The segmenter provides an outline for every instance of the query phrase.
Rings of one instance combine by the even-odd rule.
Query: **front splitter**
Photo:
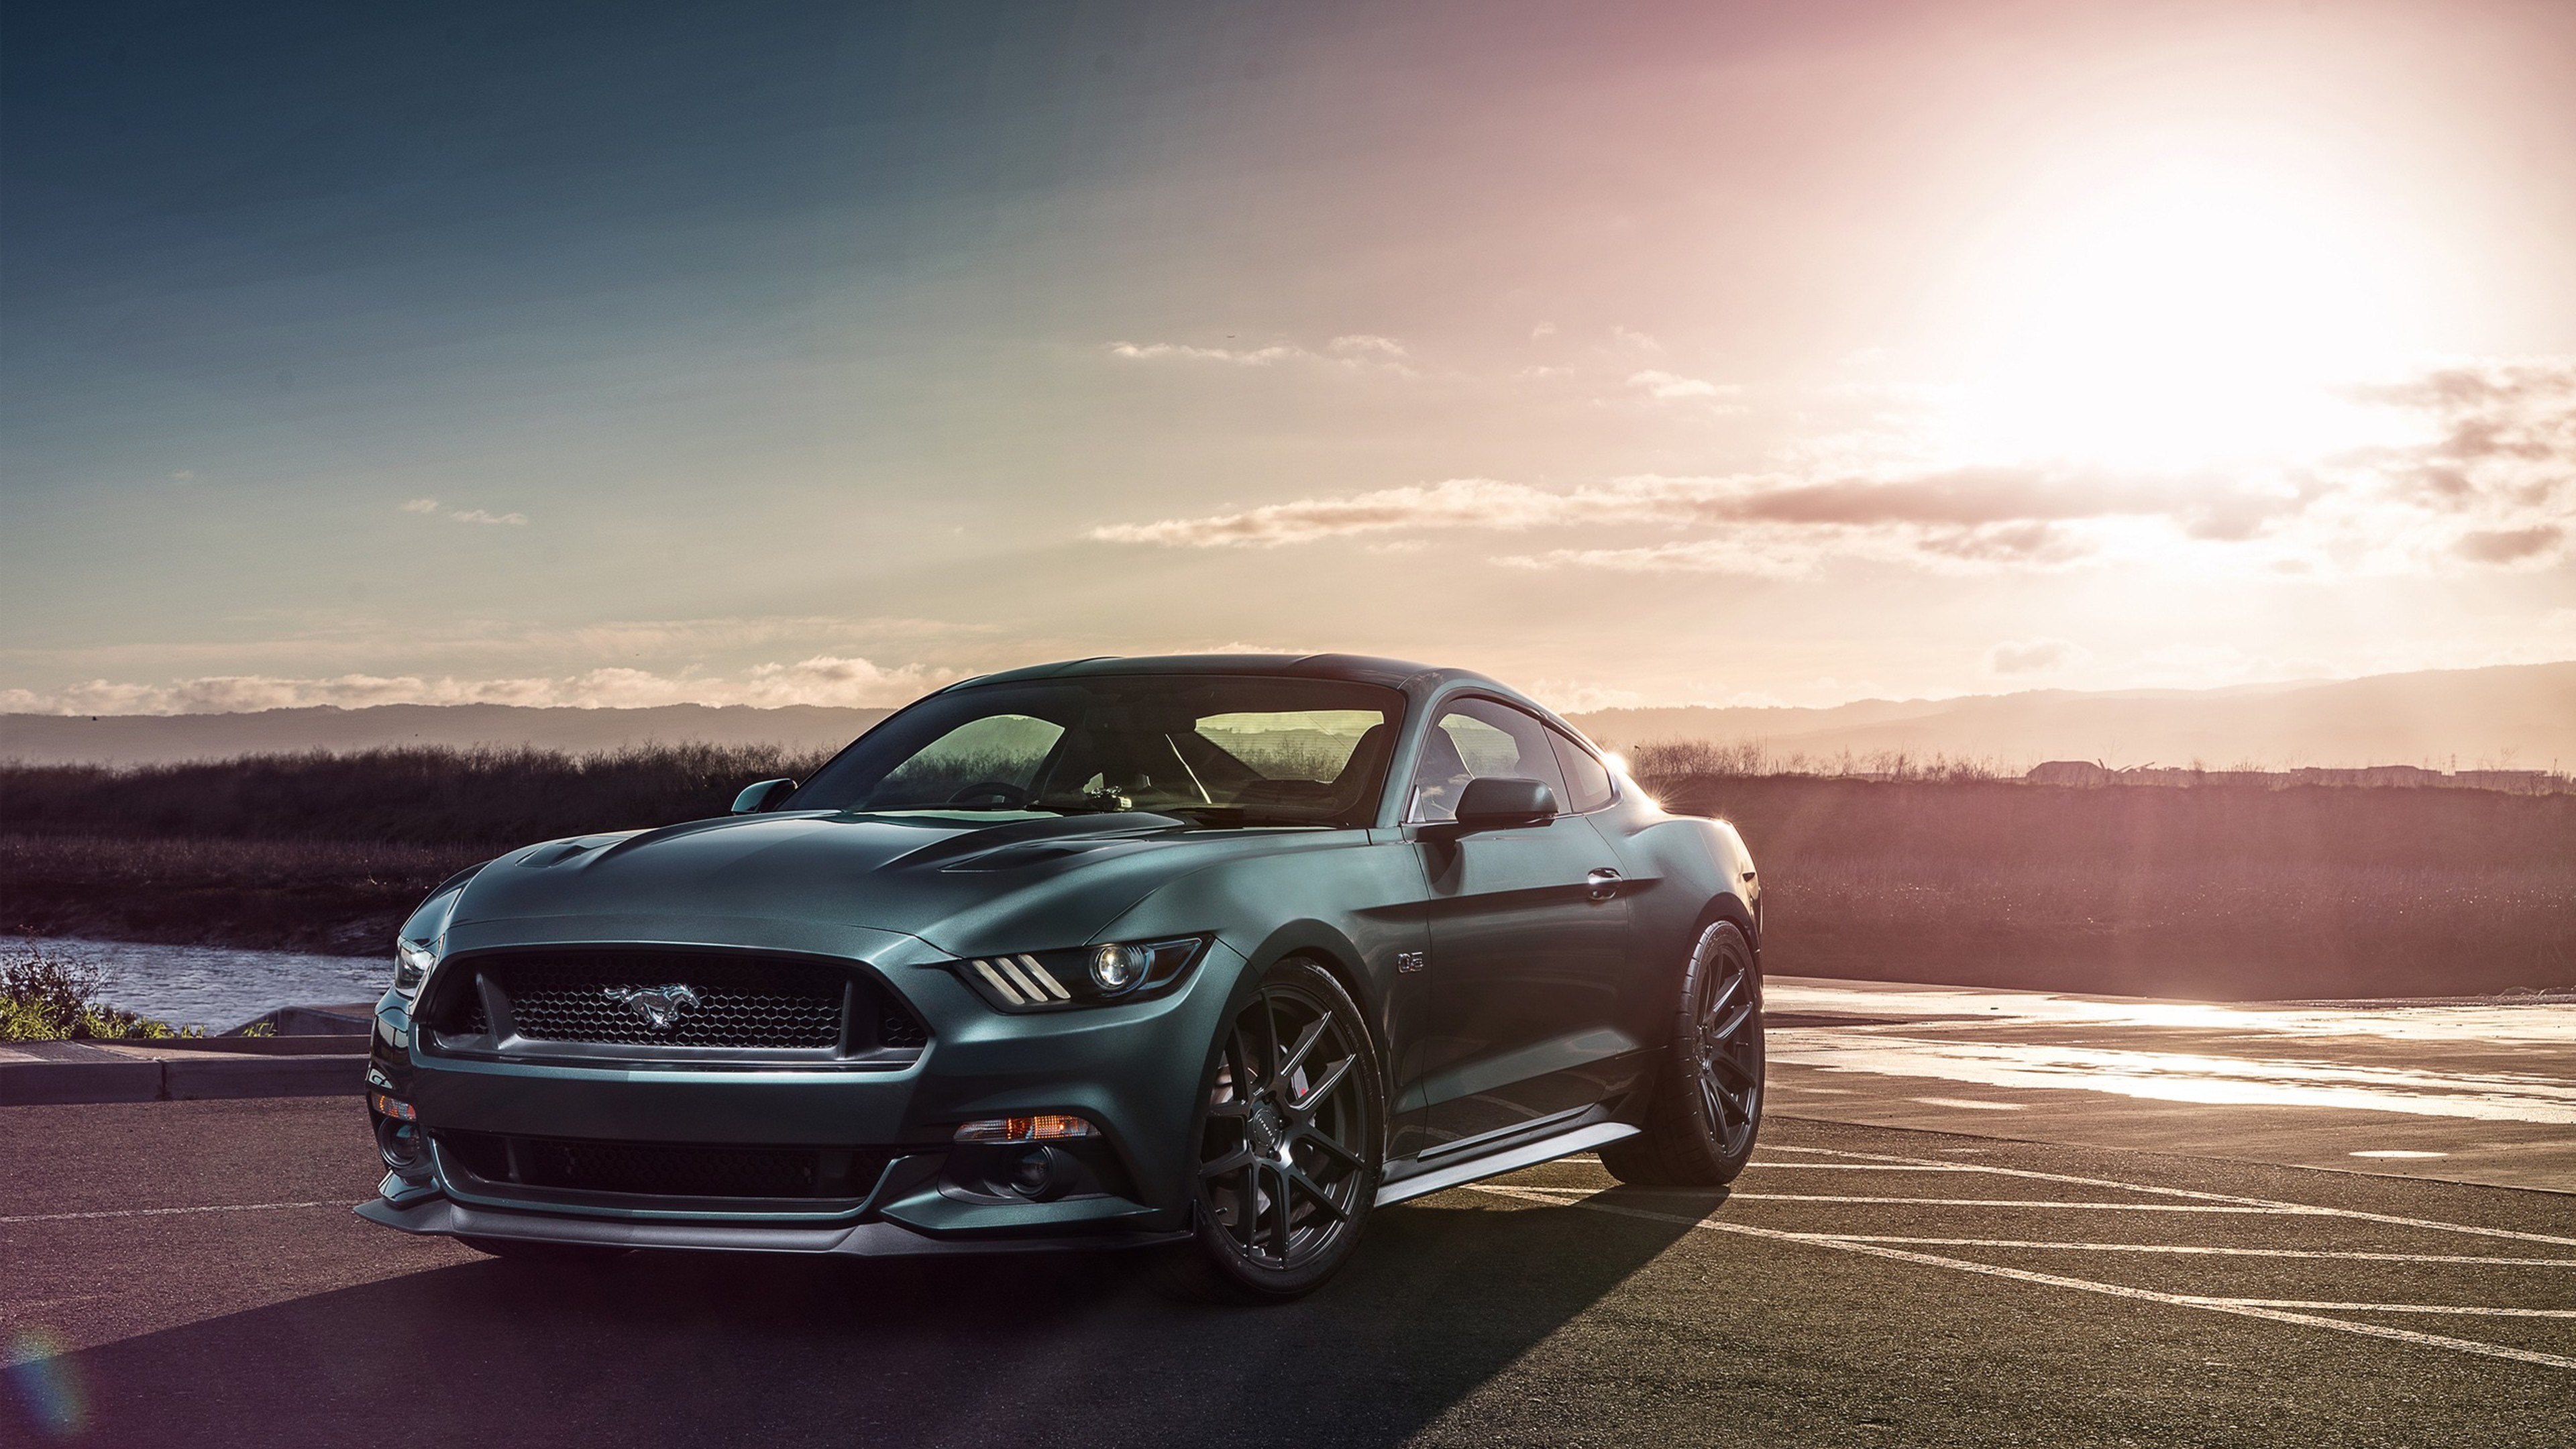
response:
[[[370,1221],[415,1235],[461,1236],[619,1248],[784,1253],[865,1257],[904,1257],[1123,1249],[1186,1240],[1189,1233],[1096,1232],[1076,1236],[935,1238],[886,1221],[826,1226],[649,1221],[613,1221],[501,1210],[463,1204],[442,1196],[400,1205],[379,1198],[355,1207],[356,1214]]]

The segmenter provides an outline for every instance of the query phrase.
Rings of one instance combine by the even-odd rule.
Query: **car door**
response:
[[[1433,1153],[1584,1110],[1626,1079],[1618,1061],[1637,1045],[1617,1030],[1629,913],[1616,885],[1615,855],[1587,818],[1567,812],[1541,824],[1461,835],[1446,827],[1465,783],[1481,776],[1529,777],[1547,785],[1563,807],[1568,788],[1544,725],[1531,714],[1501,701],[1473,696],[1449,700],[1434,714],[1410,788],[1408,826],[1427,881],[1434,1040],[1425,1088]]]

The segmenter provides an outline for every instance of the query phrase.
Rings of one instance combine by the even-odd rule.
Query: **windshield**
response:
[[[1202,675],[1103,677],[978,687],[932,697],[898,714],[826,765],[791,798],[790,809],[1040,813],[1140,810],[1181,816],[1205,825],[1372,825],[1402,709],[1402,696],[1391,689],[1334,681]]]

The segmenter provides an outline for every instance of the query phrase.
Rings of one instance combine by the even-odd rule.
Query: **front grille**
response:
[[[462,961],[441,974],[422,1013],[424,1023],[456,1049],[491,1050],[514,1038],[539,1051],[557,1043],[564,1052],[592,1055],[611,1048],[659,1048],[695,1056],[736,1048],[892,1060],[885,1053],[916,1054],[929,1042],[929,1031],[905,1003],[867,970],[833,960],[651,948],[577,947],[506,953]]]
[[[509,960],[487,969],[506,997],[516,1031],[523,1037],[554,1041],[644,1045],[829,1049],[839,1044],[848,975],[820,963],[693,957],[676,959],[643,953],[590,960]],[[695,995],[696,1004],[682,1009],[672,1027],[656,1029],[623,999],[628,993],[683,986]]]
[[[796,1200],[857,1200],[866,1196],[895,1153],[883,1148],[737,1147],[561,1139],[445,1130],[432,1133],[445,1161],[487,1184],[547,1190],[670,1198]]]
[[[927,1044],[929,1037],[927,1027],[900,1002],[887,993],[879,1003],[878,1038],[881,1045],[892,1048],[917,1048]]]

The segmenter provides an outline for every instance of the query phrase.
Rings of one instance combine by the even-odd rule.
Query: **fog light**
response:
[[[424,1160],[422,1132],[416,1123],[379,1116],[373,1119],[374,1133],[382,1160],[397,1173],[410,1173],[420,1167]]]
[[[967,1122],[956,1128],[953,1140],[960,1142],[985,1143],[1035,1142],[1097,1136],[1097,1130],[1086,1120],[1077,1116],[1047,1114],[997,1119],[985,1119]]]
[[[1035,1201],[1047,1201],[1063,1194],[1073,1180],[1073,1163],[1071,1158],[1059,1149],[1051,1147],[1038,1147],[1021,1154],[1012,1162],[1009,1173],[1009,1186],[1020,1195]]]
[[[1144,946],[1136,945],[1105,944],[1094,949],[1089,962],[1089,974],[1102,991],[1115,994],[1131,989],[1143,980],[1153,960],[1153,952]]]

